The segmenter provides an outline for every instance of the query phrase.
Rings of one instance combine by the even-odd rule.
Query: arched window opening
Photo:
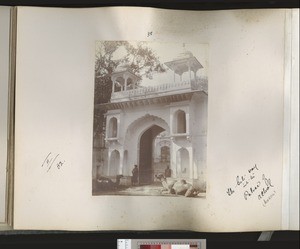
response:
[[[114,92],[115,90],[115,92],[119,92],[123,90],[124,80],[122,77],[118,77],[115,82]]]
[[[178,171],[180,177],[189,177],[189,167],[190,163],[189,154],[188,150],[184,148],[182,148],[177,151],[176,156],[177,171]]]
[[[133,80],[130,78],[128,78],[127,81],[127,90],[129,90],[134,89],[133,84]]]
[[[184,111],[180,110],[179,110],[174,114],[173,131],[175,134],[186,133],[186,115]]]
[[[115,117],[112,117],[109,121],[109,130],[108,137],[111,138],[116,138],[117,136],[118,127],[117,120]]]
[[[110,161],[109,174],[111,176],[115,176],[119,174],[120,160],[120,154],[118,150],[113,150],[110,157]]]

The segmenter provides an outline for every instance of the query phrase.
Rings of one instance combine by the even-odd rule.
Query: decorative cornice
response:
[[[96,109],[105,110],[112,110],[117,109],[132,108],[138,106],[143,106],[161,104],[191,100],[192,97],[194,93],[200,92],[202,91],[196,90],[195,91],[191,91],[186,93],[174,94],[170,95],[160,96],[149,98],[132,100],[120,102],[97,104],[95,106]]]

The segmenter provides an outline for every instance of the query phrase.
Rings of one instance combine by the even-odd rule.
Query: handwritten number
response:
[[[65,161],[61,162],[63,161],[59,161],[57,164],[57,168],[60,169],[63,165]]]
[[[51,151],[46,157],[43,162],[41,166],[43,167],[46,166],[47,168],[47,172],[49,172],[50,168],[51,170],[53,164],[56,165],[57,169],[61,169],[63,165],[66,162],[64,161],[59,160],[58,162],[58,156],[59,158],[60,154],[57,154],[53,155]]]

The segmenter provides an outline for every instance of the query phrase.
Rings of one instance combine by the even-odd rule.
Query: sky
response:
[[[147,42],[149,47],[155,52],[162,64],[166,62],[171,61],[175,58],[181,53],[185,51],[189,51],[193,53],[193,54],[198,60],[202,64],[203,68],[197,71],[197,76],[206,75],[207,77],[208,67],[208,44],[204,44],[174,43],[152,42]],[[153,75],[153,79],[148,79],[144,76],[140,84],[143,86],[166,84],[174,82],[174,76],[173,71],[166,67],[168,70],[164,73],[157,73]],[[115,59],[122,56],[126,53],[125,48],[121,48],[116,51]],[[188,80],[188,73],[183,74],[183,80]],[[179,76],[176,76],[176,78],[179,82]],[[135,43],[134,41],[130,43]]]

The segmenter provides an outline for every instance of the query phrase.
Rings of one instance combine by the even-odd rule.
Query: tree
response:
[[[152,49],[147,46],[147,42],[140,42],[132,43],[125,41],[101,41],[96,44],[95,73],[95,82],[94,103],[96,104],[107,103],[111,99],[112,87],[111,75],[114,71],[121,63],[125,63],[129,64],[131,71],[138,76],[149,78],[151,79],[154,73],[161,73],[166,71],[163,65],[160,63],[159,58]],[[105,124],[104,114],[103,111],[95,110],[94,115],[94,136],[104,132]],[[141,82],[137,82],[138,85]]]

